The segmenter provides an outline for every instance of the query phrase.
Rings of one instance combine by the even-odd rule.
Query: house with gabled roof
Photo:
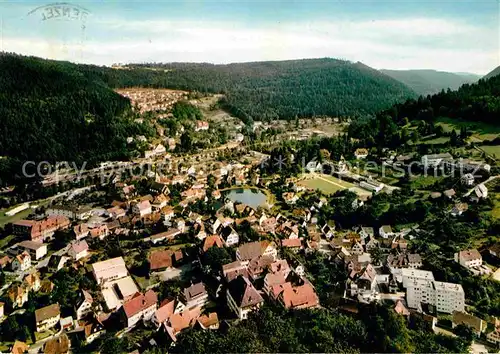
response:
[[[263,240],[265,241],[257,241],[243,244],[238,247],[236,252],[236,256],[237,260],[241,261],[247,264],[253,259],[262,256],[268,256],[275,260],[277,256],[277,251],[275,243],[271,241]]]
[[[135,326],[140,320],[151,320],[153,317],[157,308],[157,294],[152,290],[148,290],[145,294],[140,293],[136,293],[132,298],[124,302],[122,307],[125,320],[126,324],[128,328]]]
[[[25,284],[28,291],[32,291],[36,292],[39,291],[41,286],[40,275],[37,271],[27,275],[24,279],[24,284]]]
[[[13,308],[18,307],[22,307],[28,300],[28,296],[29,290],[24,286],[15,284],[10,287],[7,293],[8,298],[11,300]]]
[[[229,247],[236,245],[239,243],[239,236],[237,232],[230,226],[225,226],[227,227],[222,227],[220,230],[220,236],[226,246]]]
[[[36,327],[36,331],[39,332],[45,331],[55,326],[59,322],[60,318],[60,307],[58,303],[52,304],[36,310],[35,313]]]
[[[85,240],[81,240],[81,241],[72,242],[68,250],[68,255],[74,259],[79,260],[88,256],[88,251],[89,247],[86,241]]]
[[[11,263],[11,267],[13,271],[23,271],[23,272],[27,270],[31,267],[31,257],[29,253],[25,251],[24,251],[13,259]]]
[[[76,306],[75,307],[75,315],[77,320],[79,320],[83,318],[92,312],[93,297],[91,295],[87,290],[82,289]]]
[[[246,319],[249,313],[257,309],[262,305],[264,301],[262,297],[259,293],[246,277],[239,276],[230,282],[229,282],[227,290],[227,302],[228,306],[236,315],[240,319]]]
[[[221,239],[219,235],[210,235],[212,236],[208,236],[204,239],[202,249],[203,253],[207,252],[211,247],[215,247],[222,248],[224,247],[224,243],[222,239]]]

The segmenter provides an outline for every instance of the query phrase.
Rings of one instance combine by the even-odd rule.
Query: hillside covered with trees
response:
[[[382,69],[381,72],[405,84],[406,85],[418,94],[424,95],[437,93],[444,89],[449,89],[455,90],[464,84],[477,82],[480,78],[480,76],[461,74],[432,70],[388,70]]]
[[[425,97],[421,96],[417,99],[409,99],[404,103],[396,104],[388,110],[381,111],[376,118],[355,121],[349,128],[350,135],[358,138],[367,146],[387,146],[395,148],[407,142],[411,137],[408,130],[402,127],[406,126],[409,121],[423,121],[423,124],[435,122],[437,118],[443,117],[472,122],[483,122],[495,125],[500,124],[498,118],[500,114],[500,76],[495,76],[489,79],[481,79],[477,84],[465,84],[455,91],[449,90]]]
[[[500,66],[497,67],[483,77],[483,79],[487,79],[491,78],[495,76],[498,76],[500,73]]]
[[[148,73],[142,72],[143,78],[132,69],[116,70],[120,73],[107,74],[107,82],[113,86],[144,85],[225,94],[224,105],[234,114],[244,120],[257,120],[292,119],[296,117],[310,117],[316,115],[345,116],[357,116],[371,114],[415,95],[412,91],[399,82],[361,63],[353,63],[346,61],[325,58],[319,59],[242,63],[223,65],[182,63],[133,65],[132,68],[148,68]]]
[[[75,64],[7,54],[0,54],[0,146],[0,156],[9,157],[1,160],[1,170],[4,176],[13,173],[19,173],[23,161],[69,161],[93,163],[98,161],[123,158],[127,158],[126,137],[137,134],[148,134],[146,125],[140,126],[134,123],[130,101],[116,93],[97,76],[88,75]]]

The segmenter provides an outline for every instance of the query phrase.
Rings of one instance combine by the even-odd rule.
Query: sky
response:
[[[116,63],[173,62],[183,61],[221,63],[330,57],[362,62],[377,69],[432,69],[446,71],[485,74],[500,64],[500,0],[321,0],[299,1],[267,0],[239,1],[225,0],[193,1],[135,1],[70,1],[57,5],[49,1],[0,1],[0,50],[55,59],[103,65]]]

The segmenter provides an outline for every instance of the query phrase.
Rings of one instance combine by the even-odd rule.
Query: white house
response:
[[[184,289],[183,294],[186,308],[190,309],[198,307],[204,307],[208,302],[208,293],[203,282],[198,283],[194,284],[189,287]]]
[[[75,308],[76,319],[79,320],[83,318],[87,315],[92,312],[92,309],[93,299],[90,293],[85,290],[81,290],[81,297],[78,302],[76,307]]]
[[[38,260],[44,257],[47,253],[47,244],[42,243],[28,240],[29,241],[23,241],[18,244],[18,246],[22,248],[29,253],[32,259]]]
[[[476,193],[477,198],[482,199],[487,198],[488,194],[488,190],[486,186],[483,184],[478,184],[474,189],[475,195]]]
[[[239,236],[237,232],[230,226],[228,226],[221,229],[220,236],[226,246],[229,247],[236,245],[239,243]]]
[[[381,191],[384,187],[384,184],[380,182],[373,180],[368,180],[364,181],[361,181],[359,186],[367,190],[377,193]]]
[[[137,293],[134,297],[127,301],[125,301],[122,308],[126,319],[126,323],[128,328],[135,326],[140,320],[148,321],[152,319],[154,315],[157,308],[157,297],[156,293],[152,290],[148,290],[145,294]]]
[[[36,331],[39,332],[45,331],[55,326],[60,320],[60,309],[59,304],[54,304],[35,310],[36,327]]]
[[[443,153],[441,154],[436,154],[426,155],[422,156],[421,161],[422,164],[426,167],[436,167],[443,163],[449,162],[453,161],[453,156],[449,153]]]
[[[125,264],[124,259],[121,257],[114,258],[92,264],[92,268],[94,276],[96,280],[99,285],[104,283],[104,282],[121,278],[128,276],[128,271]]]
[[[354,154],[357,160],[358,159],[363,159],[367,157],[368,155],[368,150],[365,148],[359,148],[355,150]]]
[[[463,176],[462,175],[461,182],[466,186],[470,186],[474,185],[474,176],[470,173],[468,173]]]
[[[249,313],[259,308],[264,302],[263,298],[246,277],[242,276],[238,276],[238,277],[229,282],[227,290],[227,303],[229,308],[237,315],[240,320],[247,318]]]
[[[31,266],[31,257],[29,253],[25,251],[24,252],[16,256],[11,263],[12,270],[15,271],[24,271],[28,270]]]
[[[76,260],[78,260],[84,258],[88,256],[88,247],[89,249],[87,242],[84,240],[80,240],[82,241],[77,241],[72,243],[68,251],[68,255]]]
[[[454,254],[454,260],[464,267],[470,269],[470,268],[479,267],[482,265],[482,257],[478,250],[476,249],[471,249],[467,250],[464,250]]]
[[[456,284],[423,279],[415,279],[407,284],[407,303],[410,308],[420,309],[422,303],[426,303],[435,306],[438,312],[451,313],[454,311],[464,311],[465,307],[465,295],[462,287],[460,284]]]
[[[152,213],[152,207],[149,201],[147,200],[143,200],[133,205],[132,210],[133,213],[141,217],[148,215]]]

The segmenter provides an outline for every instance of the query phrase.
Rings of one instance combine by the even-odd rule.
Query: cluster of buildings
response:
[[[162,89],[127,89],[117,91],[122,95],[130,99],[133,106],[138,106],[140,113],[166,111],[172,107],[175,102],[187,98],[187,93],[182,91],[178,91]]]

